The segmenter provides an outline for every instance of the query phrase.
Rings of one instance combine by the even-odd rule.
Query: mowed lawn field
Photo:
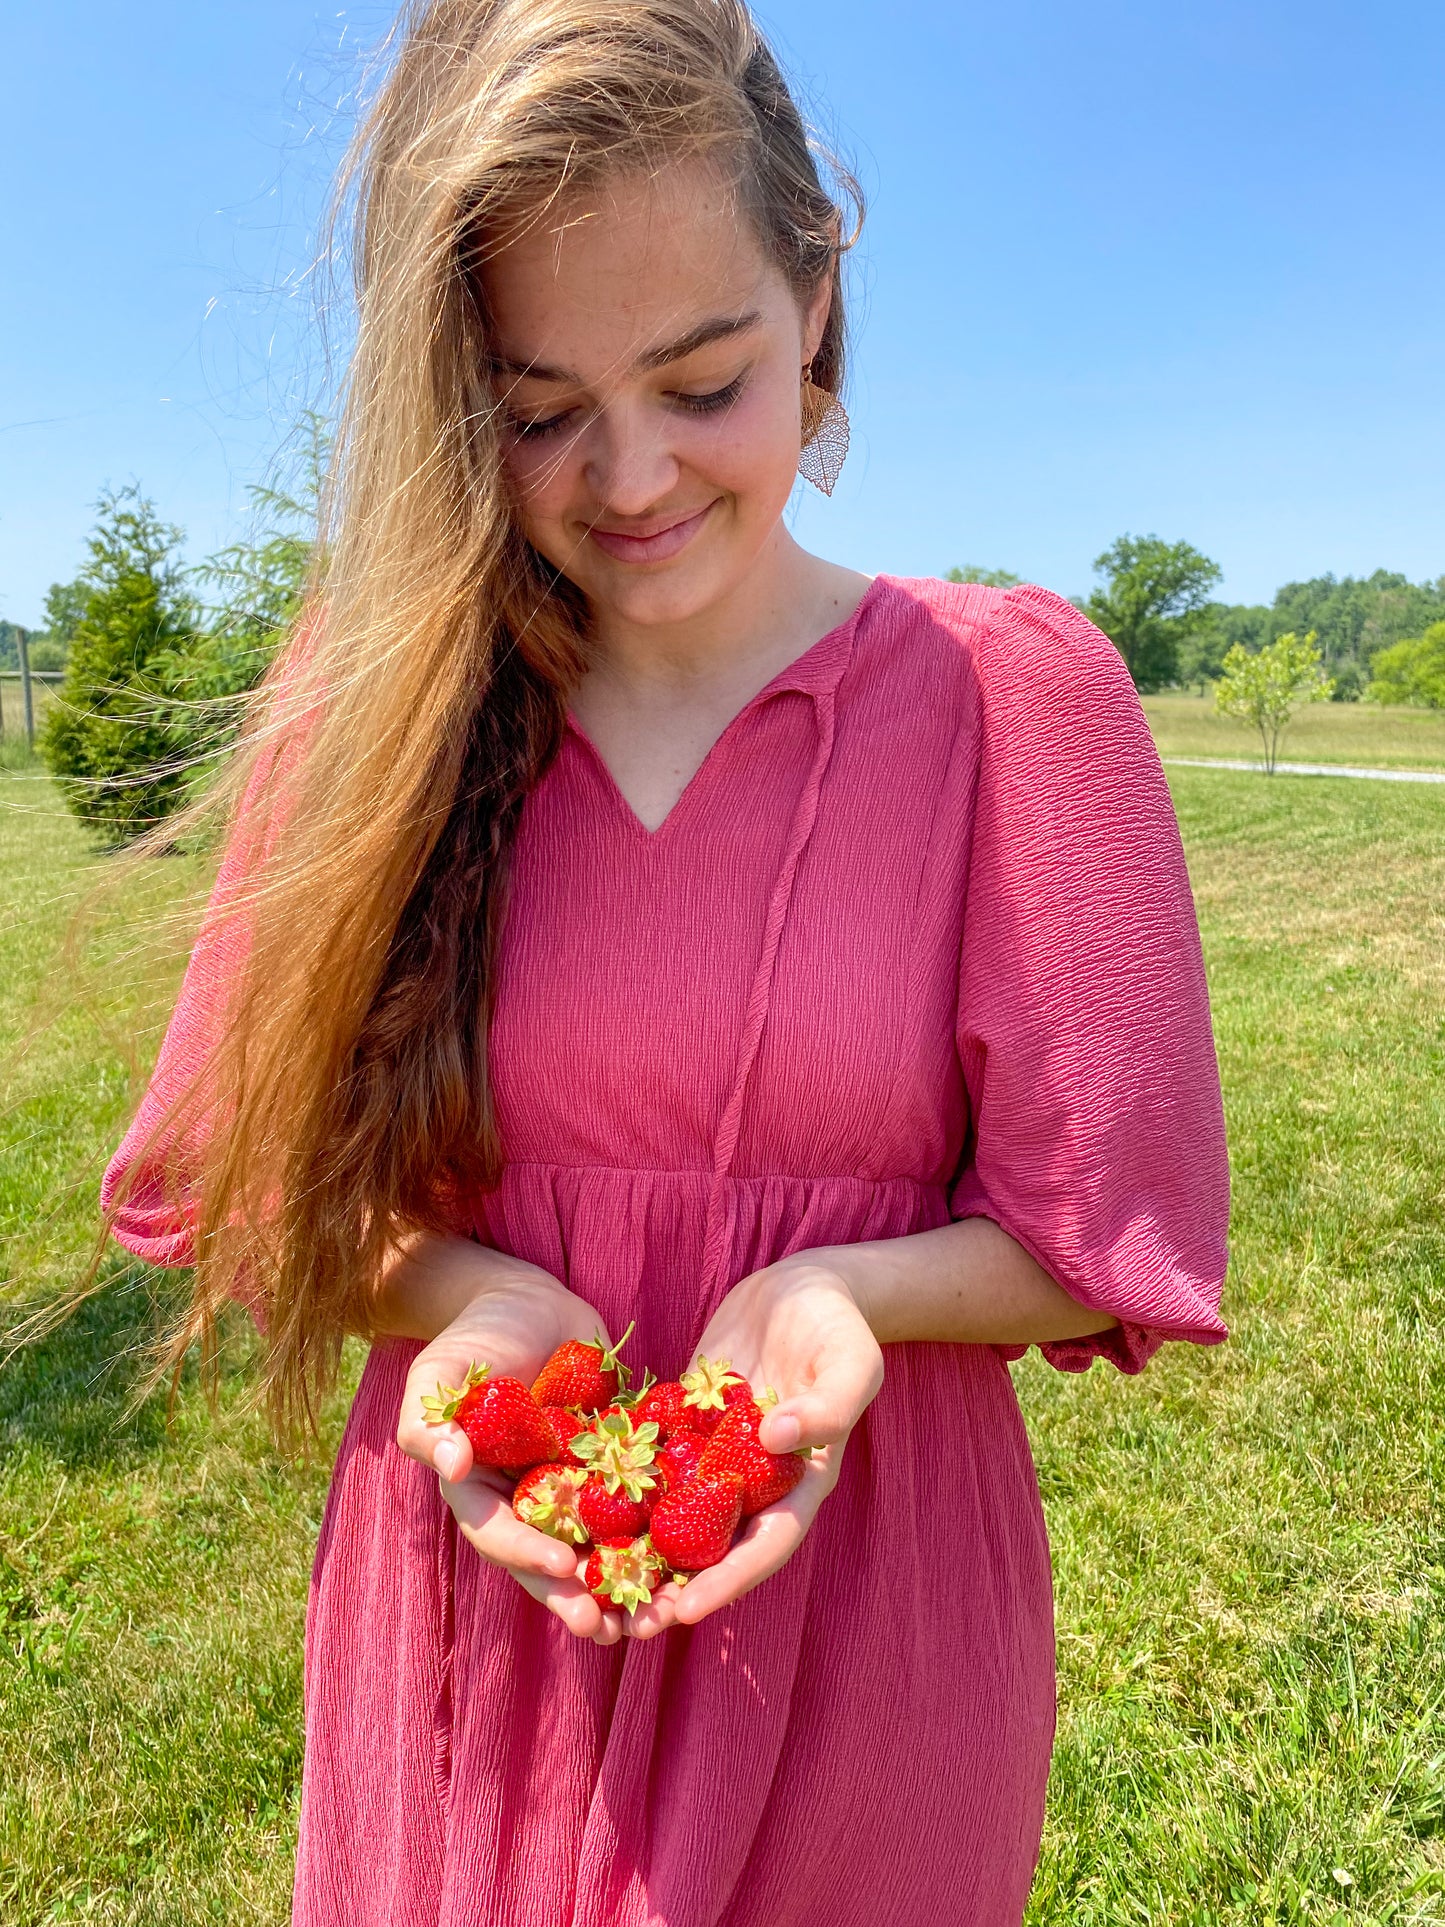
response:
[[[1057,1571],[1061,1727],[1031,1926],[1445,1923],[1445,1551],[1439,1514],[1445,1403],[1445,788],[1181,769],[1170,770],[1203,925],[1229,1115],[1236,1192],[1227,1346],[1166,1348],[1143,1375],[1064,1377],[1030,1359],[1015,1369],[1039,1464]],[[0,1923],[87,1921],[152,1927],[285,1922],[299,1779],[301,1615],[327,1469],[284,1464],[245,1411],[242,1339],[215,1419],[187,1384],[168,1426],[162,1400],[123,1420],[133,1347],[152,1329],[169,1282],[116,1260],[102,1295],[0,1374]],[[96,1177],[155,1036],[123,988],[136,970],[121,923],[103,932],[96,1004],[57,1006],[56,949],[74,891],[96,866],[42,778],[0,773],[0,1036],[5,1066],[0,1212],[10,1313],[47,1301],[84,1260]],[[133,885],[143,920],[188,879],[164,862]],[[1380,750],[1351,745],[1344,760],[1382,761]]]
[[[1305,763],[1350,764],[1376,768],[1445,770],[1445,712],[1362,703],[1320,702],[1299,710],[1286,729],[1280,751],[1281,760]],[[1169,691],[1144,697],[1143,704],[1162,755],[1227,759],[1260,758],[1260,736],[1239,721],[1217,714],[1212,694],[1203,698],[1191,692]]]

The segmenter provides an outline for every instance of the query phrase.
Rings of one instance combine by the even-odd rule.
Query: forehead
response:
[[[696,161],[646,174],[622,174],[568,197],[547,215],[496,246],[479,272],[495,349],[510,360],[561,365],[585,373],[634,362],[651,348],[678,337],[700,319],[756,308],[766,320],[786,314],[791,294],[777,266],[766,257],[739,195],[721,172]]]

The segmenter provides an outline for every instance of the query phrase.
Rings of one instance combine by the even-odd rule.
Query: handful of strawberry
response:
[[[636,1392],[629,1391],[631,1372],[617,1356],[632,1327],[615,1346],[570,1340],[551,1355],[530,1387],[518,1378],[492,1377],[486,1363],[471,1365],[461,1389],[442,1385],[421,1400],[429,1422],[461,1425],[477,1463],[518,1474],[512,1510],[524,1523],[577,1547],[592,1545],[584,1581],[600,1602],[628,1610],[650,1602],[653,1588],[718,1563],[728,1551],[742,1521],[784,1497],[802,1479],[809,1450],[770,1454],[758,1438],[761,1420],[776,1394],[757,1399],[727,1361],[702,1358],[676,1382],[657,1383],[647,1374]]]

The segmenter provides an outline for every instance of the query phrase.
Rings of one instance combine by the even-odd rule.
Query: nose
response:
[[[604,409],[594,425],[585,465],[586,482],[605,512],[616,517],[641,517],[675,490],[681,466],[669,445],[665,426],[652,411],[623,404]]]

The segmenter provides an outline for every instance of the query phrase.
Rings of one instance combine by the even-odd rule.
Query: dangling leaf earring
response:
[[[848,452],[850,433],[849,418],[838,397],[812,382],[810,361],[802,370],[802,446],[798,468],[800,473],[826,495],[831,495]]]

